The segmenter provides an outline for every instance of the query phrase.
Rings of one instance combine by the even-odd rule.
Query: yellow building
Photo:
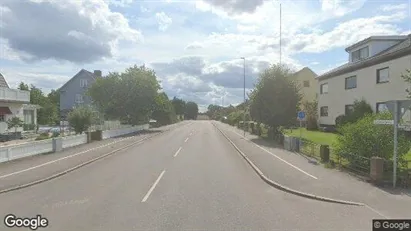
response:
[[[317,74],[307,67],[304,67],[304,68],[296,72],[291,78],[292,80],[296,81],[300,88],[300,92],[302,95],[301,105],[301,109],[304,110],[303,103],[307,101],[308,102],[313,102],[317,99],[318,95],[318,82],[316,78]]]

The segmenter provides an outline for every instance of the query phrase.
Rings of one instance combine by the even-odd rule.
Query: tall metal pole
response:
[[[280,39],[279,43],[280,47],[280,64],[281,66],[282,58],[282,40],[281,42],[282,38],[282,11],[281,2],[280,4]]]
[[[398,131],[399,113],[399,102],[396,101],[394,107],[394,148],[393,167],[393,185],[394,189],[396,187],[397,173],[397,154],[398,150],[397,146],[398,138]]]
[[[246,102],[245,85],[245,57],[242,57],[243,61],[244,59],[243,70],[243,74],[244,72],[243,79],[243,90],[244,104],[243,121],[243,137],[245,137],[245,125],[246,109]]]

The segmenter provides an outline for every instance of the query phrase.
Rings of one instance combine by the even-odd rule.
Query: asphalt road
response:
[[[142,230],[314,230],[371,230],[373,218],[381,218],[377,214],[367,208],[334,204],[307,199],[282,192],[264,183],[209,121],[195,121],[194,123],[177,128],[149,140],[138,146],[131,147],[105,159],[100,160],[61,177],[31,187],[0,195],[0,215],[3,219],[8,213],[21,217],[33,217],[39,214],[49,220],[49,227],[40,230],[115,230],[119,231]],[[2,221],[0,230],[8,230]],[[30,230],[26,228],[13,230]]]

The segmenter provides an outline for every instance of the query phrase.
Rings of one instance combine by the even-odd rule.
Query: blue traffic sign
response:
[[[305,118],[305,112],[303,111],[299,111],[298,114],[298,119],[300,120],[304,120]]]

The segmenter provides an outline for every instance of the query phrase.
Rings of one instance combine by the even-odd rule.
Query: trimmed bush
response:
[[[37,140],[42,140],[49,139],[50,138],[48,133],[42,133],[34,140],[39,141]]]
[[[381,114],[370,114],[366,116],[354,123],[348,123],[340,128],[343,135],[337,136],[337,141],[333,146],[334,150],[348,160],[355,158],[359,156],[369,158],[373,156],[377,156],[386,159],[391,159],[393,155],[393,126],[381,125],[376,125],[372,122],[377,119],[392,119],[392,115],[389,113],[385,113]],[[400,133],[398,137],[398,153],[399,159],[408,152],[411,144],[404,134]]]

